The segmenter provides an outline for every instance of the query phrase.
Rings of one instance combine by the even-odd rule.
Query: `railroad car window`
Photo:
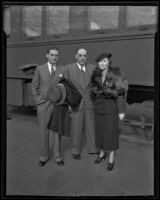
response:
[[[8,38],[9,37],[10,37],[11,30],[10,15],[10,7],[6,6],[4,7],[3,18],[3,29],[5,32]]]
[[[88,9],[88,24],[89,30],[109,29],[114,29],[118,27],[119,11],[119,6],[89,6]]]
[[[69,6],[47,6],[47,13],[46,11],[47,15],[47,34],[63,34],[68,33],[69,29]]]
[[[87,20],[87,6],[70,6],[70,33],[75,34],[79,34],[79,35],[84,33],[85,29],[87,28],[86,24]]]
[[[157,22],[157,8],[154,6],[127,6],[127,26],[129,27],[133,26],[146,25],[155,25]]]
[[[41,6],[24,6],[23,9],[23,32],[25,36],[32,37],[36,37],[41,35]]]

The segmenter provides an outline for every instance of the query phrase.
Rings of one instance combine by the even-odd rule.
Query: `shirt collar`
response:
[[[80,70],[81,70],[82,66],[77,62],[77,64]],[[85,68],[86,68],[84,64],[84,70],[85,72]]]
[[[48,67],[51,68],[53,66],[54,69],[56,69],[56,64],[54,64],[52,65],[49,61],[48,63]]]
[[[48,68],[51,73],[51,68],[53,65],[53,70],[56,71],[56,64],[52,65],[49,61],[48,64]]]

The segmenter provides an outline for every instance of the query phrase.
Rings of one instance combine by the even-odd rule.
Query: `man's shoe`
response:
[[[64,164],[63,160],[59,161],[55,163],[60,166],[64,166]]]
[[[80,154],[72,154],[73,158],[79,160],[81,160],[81,158]]]
[[[39,161],[39,165],[40,167],[44,166],[47,162],[48,161]]]

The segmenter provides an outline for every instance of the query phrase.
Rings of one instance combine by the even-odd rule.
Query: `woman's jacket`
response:
[[[95,110],[95,112],[100,113],[120,113],[125,112],[125,104],[126,96],[128,89],[128,83],[126,79],[124,77],[120,68],[116,67],[111,67],[109,68],[104,81],[102,84],[102,71],[101,69],[97,67],[94,71],[91,77],[91,83],[92,87],[91,94],[91,98],[94,104]]]

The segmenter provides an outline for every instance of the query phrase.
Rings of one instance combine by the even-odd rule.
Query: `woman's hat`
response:
[[[66,98],[66,93],[65,86],[63,84],[59,84],[55,85],[57,84],[53,84],[49,86],[47,93],[47,97],[57,105],[63,104]]]
[[[112,54],[110,53],[104,53],[100,54],[96,59],[96,62],[98,62],[104,59],[104,58],[108,58],[110,60],[112,56]]]

